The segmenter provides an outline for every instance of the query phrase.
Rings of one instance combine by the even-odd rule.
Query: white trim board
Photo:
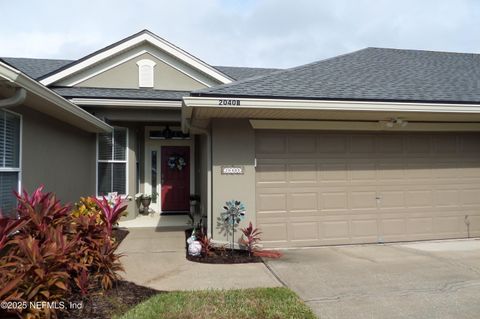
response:
[[[212,78],[224,84],[233,82],[230,78],[225,75],[204,62],[182,50],[173,45],[167,41],[151,34],[147,32],[142,32],[134,37],[118,44],[113,47],[100,52],[86,59],[63,70],[51,75],[40,81],[43,84],[47,86],[102,61],[136,46],[144,42],[149,43],[159,49],[164,51],[180,60],[198,70],[206,74]]]
[[[222,109],[282,109],[305,110],[321,110],[344,111],[369,111],[400,112],[454,113],[480,113],[480,104],[457,104],[435,103],[386,102],[345,101],[306,100],[269,99],[222,97],[184,97],[183,99],[185,108],[202,107]],[[231,106],[225,105],[219,105],[219,100],[235,100],[240,101],[240,105]]]
[[[86,106],[106,106],[117,107],[119,106],[129,108],[143,107],[152,108],[180,108],[183,102],[179,101],[152,100],[114,99],[106,99],[84,98],[74,98],[69,101],[77,105]]]
[[[133,53],[119,60],[112,64],[106,66],[97,71],[91,73],[81,78],[72,80],[63,84],[62,86],[72,87],[77,85],[92,78],[116,67],[127,62],[132,60],[144,54],[148,54],[174,69],[179,72],[204,85],[210,88],[212,85],[200,79],[196,76],[177,66],[174,63],[167,61],[167,59],[161,57],[160,55],[146,49],[141,50]]]

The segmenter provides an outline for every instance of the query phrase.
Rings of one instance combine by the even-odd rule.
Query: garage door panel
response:
[[[291,212],[301,212],[305,211],[318,212],[318,193],[312,193],[306,192],[308,193],[292,193],[288,195],[288,210]]]
[[[257,205],[257,223],[260,228],[267,227],[266,245],[281,247],[290,246],[360,243],[468,237],[465,215],[469,216],[471,236],[480,235],[480,134],[401,133],[389,134],[378,133],[266,132],[257,132],[257,175],[256,179]]]
[[[287,198],[286,194],[277,194],[279,193],[270,194],[266,193],[258,195],[257,200],[257,209],[261,212],[287,212]]]
[[[434,199],[436,207],[454,207],[459,206],[460,202],[460,198],[459,191],[455,189],[438,189],[434,191]]]
[[[291,240],[296,241],[317,241],[318,239],[318,223],[316,222],[306,222],[302,223],[294,222],[290,224],[291,226]]]
[[[404,152],[404,141],[403,136],[393,135],[380,135],[375,137],[375,145],[376,147],[375,151],[381,156],[389,155],[394,154],[399,155]]]
[[[350,209],[354,210],[365,209],[376,209],[377,205],[376,192],[372,191],[352,191],[349,195],[349,204]]]
[[[325,134],[317,137],[318,145],[318,152],[324,154],[331,156],[344,156],[347,151],[348,136],[335,134]]]
[[[289,164],[287,168],[288,172],[288,181],[298,183],[317,183],[317,167],[316,163],[300,163],[298,164]]]
[[[321,183],[336,181],[342,181],[346,182],[348,179],[348,172],[346,163],[320,163],[319,166],[320,173],[319,176]]]
[[[406,206],[410,208],[432,207],[433,203],[433,192],[430,190],[412,190],[406,192]]]
[[[375,152],[375,148],[374,135],[354,135],[350,137],[349,149],[349,153],[352,154],[371,154]]]
[[[288,152],[293,153],[316,153],[317,149],[316,150],[317,146],[316,136],[308,135],[302,135],[298,136],[292,136],[288,137]]]
[[[321,201],[320,199],[321,205],[321,209],[329,211],[330,210],[343,210],[348,208],[348,192],[346,191],[337,191],[335,192],[325,192],[321,193]]]
[[[405,137],[405,147],[406,153],[411,155],[418,156],[422,155],[427,157],[432,151],[432,137],[427,135],[428,136],[422,135],[414,135],[412,134]]]
[[[382,191],[377,193],[378,195],[378,200],[377,202],[379,209],[402,208],[405,208],[406,204],[405,199],[405,192],[402,190],[395,190],[393,191]]]
[[[266,243],[271,242],[287,242],[288,233],[287,232],[287,224],[285,223],[272,223],[268,224],[267,223],[263,224],[259,224],[258,227],[261,228],[263,241]]]
[[[427,235],[431,233],[432,233],[433,227],[433,219],[430,217],[413,217],[408,219],[407,224],[407,233],[417,235]]]
[[[287,181],[286,164],[271,164],[265,163],[257,166],[256,171],[257,180],[257,184],[276,182],[279,183],[286,183]]]
[[[257,139],[256,144],[256,154],[279,154],[286,153],[287,149],[287,142],[285,136],[281,135],[274,134],[271,134],[264,136],[260,139]]]
[[[451,135],[435,135],[433,138],[433,148],[435,153],[442,154],[456,154],[458,149],[458,143],[457,136],[453,134]]]
[[[407,227],[407,223],[406,218],[381,218],[380,221],[381,234],[383,235],[384,239],[386,239],[391,236],[398,236],[403,235],[406,233]]]
[[[460,191],[460,199],[461,203],[465,206],[469,206],[473,205],[476,206],[480,205],[480,188],[478,189],[465,189]]]

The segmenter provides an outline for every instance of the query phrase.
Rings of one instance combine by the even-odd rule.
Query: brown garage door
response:
[[[264,243],[268,246],[298,246],[382,242],[471,237],[480,235],[480,134],[392,133],[339,133],[256,131],[256,155],[257,159],[256,192],[257,225],[263,230]]]

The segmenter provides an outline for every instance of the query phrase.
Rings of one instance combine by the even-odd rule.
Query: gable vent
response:
[[[156,64],[154,61],[147,59],[142,59],[137,62],[139,75],[139,87],[143,87],[152,88],[154,87],[154,68]]]

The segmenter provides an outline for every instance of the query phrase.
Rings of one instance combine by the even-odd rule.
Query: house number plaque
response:
[[[221,166],[221,174],[224,175],[243,175],[244,173],[244,166]]]

